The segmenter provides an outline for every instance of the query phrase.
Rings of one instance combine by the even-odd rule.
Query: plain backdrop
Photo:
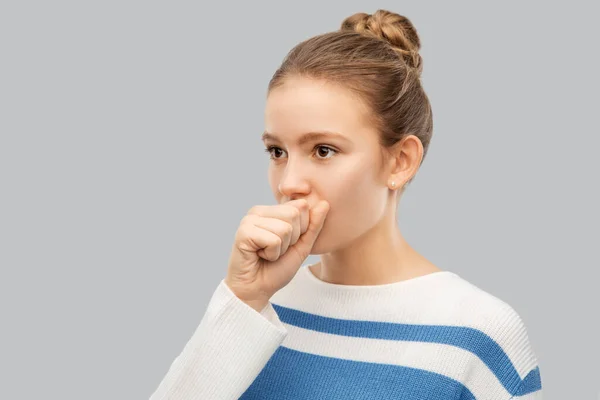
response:
[[[400,204],[399,224],[408,241],[440,268],[450,270],[510,304],[523,318],[540,363],[545,399],[597,399],[600,395],[598,247],[599,243],[599,80],[597,4],[593,2],[426,2],[418,1],[272,2],[124,1],[7,1],[0,4],[0,235],[1,372],[0,399],[145,399],[151,395],[199,323],[215,288],[225,275],[230,250],[239,221],[254,204],[275,204],[267,179],[268,157],[261,142],[267,83],[287,52],[297,43],[312,36],[339,28],[342,19],[354,13],[387,9],[405,15],[414,23],[422,41],[423,83],[434,110],[434,133],[427,158]]]

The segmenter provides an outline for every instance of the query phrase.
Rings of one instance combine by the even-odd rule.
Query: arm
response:
[[[517,394],[510,398],[510,400],[543,400],[543,396],[539,368],[537,365],[535,368],[531,370],[523,380],[522,384],[519,388]]]
[[[150,400],[171,400],[206,399],[223,400],[238,399],[254,380],[283,341],[288,334],[270,302],[260,313],[238,298],[222,280],[212,296],[203,319],[181,353],[176,358],[155,392],[151,395]]]
[[[499,343],[506,352],[514,369],[515,373],[509,384],[511,397],[510,400],[542,400],[542,384],[539,363],[530,341],[526,326],[517,312],[509,306],[504,316],[505,325],[503,325],[501,330],[502,334],[499,334]]]

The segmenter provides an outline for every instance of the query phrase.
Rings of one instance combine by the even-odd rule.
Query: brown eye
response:
[[[325,155],[329,152],[333,152],[333,154],[336,154],[337,152],[336,150],[327,146],[319,145],[314,148],[319,150],[316,151],[319,155],[323,155],[323,151],[321,150],[325,150]],[[330,157],[318,157],[321,159],[328,159],[332,157]]]
[[[314,149],[315,152],[318,153],[318,159],[323,160],[327,160],[332,157],[327,157],[327,154],[332,154],[332,156],[338,153],[338,151],[328,146],[321,145],[317,145]],[[280,159],[280,157],[276,156],[274,152],[283,152],[283,150],[276,146],[270,146],[264,150],[265,152],[270,154],[270,159],[275,160]]]
[[[265,152],[270,154],[270,159],[278,159],[278,157],[274,157],[273,152],[275,150],[276,150],[280,151],[281,149],[275,146],[271,146],[267,148],[266,147]]]

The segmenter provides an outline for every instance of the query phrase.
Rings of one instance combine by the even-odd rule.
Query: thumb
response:
[[[330,207],[328,202],[323,200],[319,202],[316,206],[309,210],[310,215],[309,218],[309,225],[306,232],[302,235],[294,245],[299,254],[303,257],[308,257],[309,254],[324,224],[325,219]]]

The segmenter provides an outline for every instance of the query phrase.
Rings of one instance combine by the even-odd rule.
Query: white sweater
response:
[[[313,275],[307,265],[303,265],[290,283],[276,293],[261,314],[241,301],[222,280],[212,296],[203,319],[181,353],[174,361],[150,400],[309,399],[377,399],[477,400],[542,399],[540,370],[523,322],[511,306],[447,270],[389,284],[370,286],[338,285],[325,282]]]

